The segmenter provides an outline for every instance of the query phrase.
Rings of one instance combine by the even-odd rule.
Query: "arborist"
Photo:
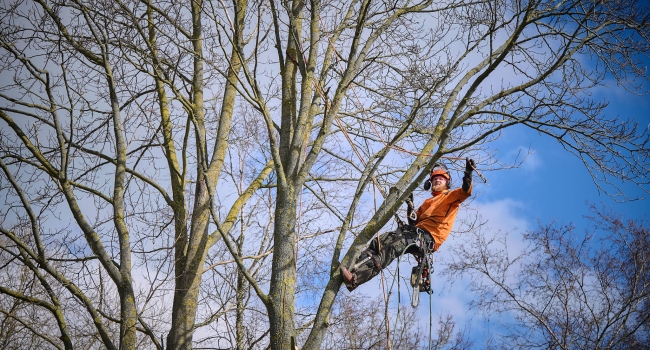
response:
[[[475,162],[471,159],[466,159],[466,163],[462,187],[451,190],[451,176],[447,170],[434,167],[424,186],[425,191],[431,189],[432,197],[425,200],[414,214],[412,200],[408,208],[409,225],[400,225],[397,230],[388,232],[372,240],[367,249],[362,252],[350,269],[342,265],[340,267],[341,274],[348,290],[352,291],[360,285],[368,281],[389,265],[396,258],[404,253],[409,253],[421,258],[428,252],[437,251],[449,235],[452,229],[460,204],[472,195],[472,172],[475,168]]]

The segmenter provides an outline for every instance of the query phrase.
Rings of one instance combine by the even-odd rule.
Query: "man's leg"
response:
[[[347,288],[351,291],[374,277],[384,268],[388,266],[392,261],[402,253],[407,244],[406,236],[397,231],[391,231],[380,236],[379,239],[376,238],[372,240],[368,248],[364,251],[350,268],[349,271],[343,266],[341,266],[341,272]]]

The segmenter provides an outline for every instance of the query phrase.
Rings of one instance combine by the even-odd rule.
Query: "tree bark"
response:
[[[276,220],[274,224],[274,251],[272,263],[272,274],[269,293],[270,302],[267,306],[269,317],[272,349],[289,349],[296,334],[295,331],[294,316],[296,272],[295,247],[296,197],[292,189],[278,190],[278,196],[275,214]]]

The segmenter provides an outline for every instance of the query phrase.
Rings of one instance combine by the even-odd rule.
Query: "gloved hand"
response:
[[[469,173],[470,174],[473,172],[475,165],[474,159],[466,158],[466,166],[465,173]]]
[[[462,189],[467,192],[470,190],[472,181],[472,173],[474,169],[475,164],[474,160],[470,159],[471,158],[466,158],[466,166],[464,174],[463,181]]]

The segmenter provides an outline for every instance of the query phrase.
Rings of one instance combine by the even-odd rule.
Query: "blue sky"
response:
[[[500,153],[506,157],[520,147],[525,148],[529,146],[535,153],[525,161],[523,165],[517,169],[487,173],[489,184],[477,187],[483,192],[475,199],[482,203],[498,201],[508,199],[520,203],[518,215],[527,220],[535,222],[539,219],[544,222],[554,219],[565,222],[584,223],[582,217],[589,213],[587,202],[599,205],[604,204],[635,219],[647,213],[650,207],[647,199],[619,203],[607,195],[599,191],[581,161],[576,157],[564,150],[558,142],[524,127],[518,127],[507,131],[497,143]],[[640,123],[640,129],[648,128],[650,121],[650,102],[648,96],[636,96],[626,92],[621,88],[612,87],[609,91],[616,92],[609,95],[610,103],[606,111],[607,115],[633,119]],[[648,198],[648,194],[633,184],[628,183],[621,185],[630,197]]]
[[[535,152],[519,168],[503,171],[487,172],[488,185],[477,184],[477,194],[471,206],[488,221],[488,227],[514,232],[512,243],[516,250],[518,235],[526,230],[539,228],[539,223],[546,224],[555,221],[574,224],[579,232],[588,227],[588,221],[584,216],[590,214],[589,203],[594,204],[598,207],[606,206],[616,212],[632,219],[647,218],[650,206],[647,199],[619,203],[599,190],[580,160],[563,149],[561,145],[551,138],[539,135],[523,126],[508,130],[493,146],[499,148],[501,160],[514,156],[519,148],[529,148]],[[476,341],[477,348],[482,348],[481,340],[489,334],[499,332],[498,323],[486,323],[466,306],[474,296],[467,289],[467,283],[463,281],[441,281],[440,288],[434,298],[434,315],[450,313],[454,316],[461,328],[464,324]],[[624,119],[629,118],[639,122],[640,129],[647,129],[650,123],[650,99],[646,96],[636,96],[615,86],[606,90],[610,104],[605,112],[610,117],[618,116]],[[648,198],[647,194],[635,184],[620,184],[629,197]],[[420,306],[419,311],[428,332],[428,300]],[[462,237],[453,237],[449,245],[462,243]],[[445,252],[440,252],[439,260],[445,260]]]
[[[545,224],[555,221],[574,224],[580,231],[587,228],[588,222],[584,215],[590,215],[589,202],[600,208],[604,205],[618,213],[634,219],[647,216],[650,208],[649,201],[645,199],[620,203],[598,190],[581,161],[563,149],[558,142],[546,136],[540,136],[534,131],[525,127],[509,128],[500,139],[492,145],[500,150],[498,156],[502,162],[514,158],[520,148],[534,151],[519,168],[501,171],[483,172],[489,182],[483,185],[475,178],[475,197],[469,208],[459,214],[459,218],[474,212],[489,220],[488,224],[492,229],[513,232],[512,243],[513,249],[517,249],[518,235],[528,230],[538,228],[538,223]],[[457,323],[456,330],[465,329],[474,341],[476,348],[482,348],[484,339],[490,335],[499,333],[498,322],[488,322],[467,306],[474,296],[468,289],[466,281],[448,281],[441,276],[434,282],[433,327],[434,337],[438,315],[452,315]],[[605,113],[610,117],[618,116],[623,119],[630,118],[640,123],[640,129],[648,128],[650,121],[650,99],[646,96],[636,96],[614,86],[604,90],[608,95],[593,98],[606,98],[611,102]],[[429,325],[429,296],[421,293],[418,311],[421,329],[428,337]],[[463,237],[452,235],[436,255],[437,269],[441,269],[453,245],[463,244]],[[381,293],[381,279],[377,278],[358,288],[355,292],[375,296]],[[646,193],[633,184],[621,184],[629,197],[649,197]],[[402,285],[401,292],[401,305],[409,305],[411,287]],[[405,257],[400,265],[400,275],[409,274],[413,260]],[[424,199],[423,191],[416,191],[416,206]],[[397,291],[394,287],[390,305],[397,305]],[[395,273],[396,263],[388,268],[390,274]],[[456,178],[455,185],[460,184]]]

